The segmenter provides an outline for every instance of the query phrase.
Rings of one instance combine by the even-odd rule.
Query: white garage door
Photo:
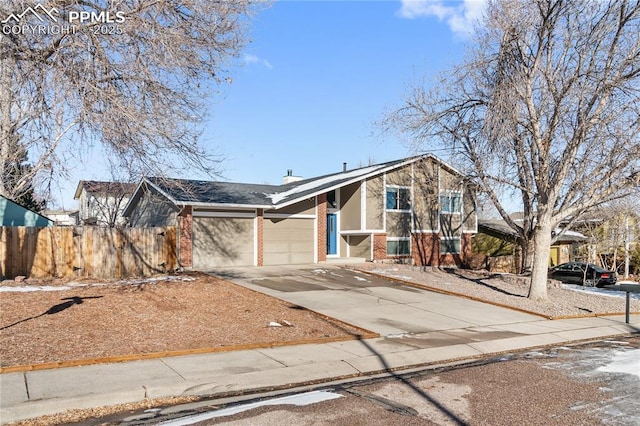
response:
[[[222,266],[249,266],[254,265],[254,218],[215,217],[193,217],[193,267],[199,271]]]
[[[314,263],[314,220],[305,218],[269,218],[265,217],[263,224],[264,238],[263,248],[264,252],[263,258],[264,265],[293,264]]]

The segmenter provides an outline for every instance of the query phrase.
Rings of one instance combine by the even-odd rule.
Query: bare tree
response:
[[[16,199],[35,181],[65,174],[67,162],[85,161],[82,154],[89,146],[102,145],[105,156],[101,160],[130,171],[130,175],[161,174],[181,168],[215,171],[218,157],[199,143],[199,125],[205,114],[203,102],[215,93],[216,84],[225,81],[225,64],[238,53],[244,42],[247,17],[254,9],[253,0],[216,1],[200,0],[53,0],[42,3],[26,0],[4,0],[0,5],[0,171],[4,177],[16,166],[16,155],[27,150],[33,166],[17,180],[0,179],[0,194]]]
[[[532,243],[534,257],[529,298],[544,300],[547,296],[547,270],[553,229],[562,219],[577,219],[590,208],[627,195],[640,185],[640,19],[639,1],[538,0],[534,1],[503,0],[490,2],[485,17],[476,34],[477,41],[461,64],[442,76],[441,80],[430,88],[418,84],[407,97],[403,106],[387,118],[386,123],[415,136],[422,150],[433,144],[446,144],[469,167],[506,222],[519,233],[525,250]],[[516,223],[504,208],[501,189],[518,196],[524,213],[523,222]]]

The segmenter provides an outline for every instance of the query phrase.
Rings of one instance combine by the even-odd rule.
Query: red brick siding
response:
[[[189,206],[183,209],[178,218],[179,226],[179,265],[186,268],[192,267],[192,251],[193,247],[192,234],[192,208]]]
[[[327,255],[327,238],[326,234],[327,220],[327,198],[326,194],[321,194],[316,197],[317,209],[317,261],[322,262],[326,261]]]
[[[373,260],[380,260],[387,259],[387,251],[386,234],[373,234]]]
[[[424,234],[412,234],[412,251],[414,263],[420,266],[452,266],[465,267],[472,253],[471,246],[471,242],[472,234],[462,234],[461,241],[461,254],[450,254],[440,255],[440,234]]]
[[[440,243],[438,234],[426,233],[414,233],[411,240],[412,244],[411,248],[414,264],[420,266],[439,266],[440,258],[439,254],[440,247]]]
[[[264,256],[264,247],[263,234],[264,224],[263,217],[264,219],[263,213],[263,209],[257,209],[257,266],[263,266]]]

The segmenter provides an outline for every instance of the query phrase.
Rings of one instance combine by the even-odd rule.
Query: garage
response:
[[[264,265],[299,264],[310,263],[314,263],[314,227],[315,221],[311,218],[294,218],[270,217],[265,215],[263,224],[264,240],[263,246],[264,254]]]
[[[207,217],[193,217],[193,269],[203,270],[226,266],[249,266],[254,265],[255,252],[254,233],[255,221],[253,213],[244,213],[239,218],[237,212],[234,217],[228,217],[221,213],[209,212]],[[203,211],[198,213],[205,214]]]

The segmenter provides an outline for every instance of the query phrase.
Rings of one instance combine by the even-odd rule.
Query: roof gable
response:
[[[156,177],[143,178],[136,191],[137,195],[146,182],[176,205],[185,205],[218,207],[273,208],[278,209],[315,196],[410,164],[423,159],[431,159],[451,172],[462,176],[462,174],[433,155],[429,154],[407,158],[302,180],[280,185],[270,185],[232,182],[208,181],[160,178]],[[134,195],[125,209],[124,214],[128,215],[140,196]]]
[[[88,193],[96,195],[114,195],[118,196],[127,195],[133,193],[137,186],[136,183],[104,181],[82,180],[79,182],[74,195],[74,199],[79,199],[83,189]]]
[[[0,196],[0,226],[33,226],[42,227],[54,225],[50,219],[19,204],[1,195]]]

